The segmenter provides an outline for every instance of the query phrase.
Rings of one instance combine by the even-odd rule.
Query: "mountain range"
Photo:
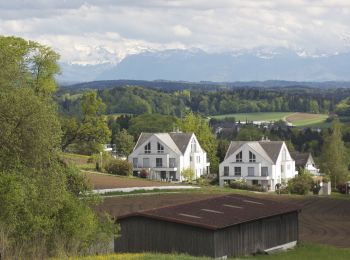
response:
[[[161,80],[197,82],[202,81],[224,82],[243,81],[257,81],[276,80],[299,81],[350,81],[350,53],[344,53],[329,55],[310,56],[285,49],[268,50],[256,50],[238,53],[229,52],[223,53],[210,53],[197,49],[192,49],[188,50],[179,50],[149,51],[128,56],[117,64],[107,62],[94,65],[82,65],[65,63],[61,63],[62,74],[58,77],[58,81],[62,83],[84,82],[100,80],[116,80],[120,79],[137,80]]]

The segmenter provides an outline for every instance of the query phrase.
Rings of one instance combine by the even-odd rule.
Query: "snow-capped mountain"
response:
[[[197,81],[245,81],[280,80],[303,81],[350,81],[350,75],[349,71],[350,65],[350,53],[345,53],[330,55],[308,55],[302,51],[295,52],[285,49],[280,49],[272,50],[266,49],[254,50],[243,52],[210,53],[197,49],[191,49],[189,50],[180,50],[148,51],[137,54],[127,56],[117,64],[107,63],[95,65],[62,64],[62,74],[58,79],[61,81],[80,81],[124,79],[157,80],[157,79],[172,80]]]

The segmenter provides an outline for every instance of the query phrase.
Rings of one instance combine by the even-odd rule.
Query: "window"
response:
[[[234,167],[234,175],[237,176],[241,176],[241,167]]]
[[[164,153],[164,146],[162,145],[158,142],[157,145],[157,152],[160,153]]]
[[[248,167],[248,176],[255,176],[254,169],[254,167]]]
[[[242,162],[242,151],[240,151],[236,156],[236,162]]]
[[[163,167],[162,158],[156,158],[156,167],[162,167],[162,165]]]
[[[169,158],[169,167],[171,168],[175,168],[176,166],[176,158]]]
[[[150,154],[151,152],[151,143],[150,142],[146,145],[145,146],[144,148],[145,154]]]
[[[197,156],[197,163],[200,163],[200,156]]]
[[[256,158],[255,154],[253,154],[250,150],[249,153],[249,162],[256,162]]]
[[[149,158],[143,158],[143,167],[145,168],[149,168],[150,167]]]
[[[229,167],[228,166],[224,166],[224,176],[229,176]]]
[[[285,166],[281,165],[281,173],[285,172],[284,171],[284,167]]]
[[[133,167],[136,168],[137,168],[138,164],[138,158],[133,158]]]
[[[282,160],[285,161],[286,161],[286,151],[287,150],[283,149],[282,154]]]
[[[291,169],[291,165],[287,165],[287,170],[290,170]]]
[[[266,177],[268,176],[268,167],[261,167],[261,176]]]
[[[195,139],[192,139],[191,144],[191,152],[193,153],[197,151],[197,145]]]

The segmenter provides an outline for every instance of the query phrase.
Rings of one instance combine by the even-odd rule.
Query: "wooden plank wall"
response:
[[[249,255],[273,247],[290,242],[298,240],[298,212],[290,213],[241,224],[217,231],[215,234],[215,257],[230,256],[236,256]]]
[[[213,231],[191,226],[140,217],[131,217],[131,218],[120,220],[121,230],[121,236],[115,240],[115,252],[158,252],[171,253],[175,252],[182,253],[186,253],[198,256],[209,256],[214,257],[214,233]]]

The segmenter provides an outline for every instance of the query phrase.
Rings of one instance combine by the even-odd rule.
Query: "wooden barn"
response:
[[[227,195],[178,205],[159,208],[120,216],[117,221],[121,224],[121,236],[115,240],[115,252],[155,252],[170,253],[174,252],[190,254],[196,256],[225,257],[247,255],[275,249],[281,247],[291,247],[297,244],[298,238],[298,216],[300,208],[293,205],[239,195]]]

